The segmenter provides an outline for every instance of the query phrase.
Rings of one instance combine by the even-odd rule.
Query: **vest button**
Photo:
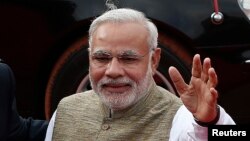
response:
[[[103,124],[102,127],[103,130],[107,130],[111,127],[107,124]]]

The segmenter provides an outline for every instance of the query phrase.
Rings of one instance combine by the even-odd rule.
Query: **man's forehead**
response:
[[[120,23],[114,22],[116,23],[111,22],[107,22],[99,25],[95,30],[92,35],[93,39],[96,40],[104,41],[107,39],[108,35],[111,35],[113,37],[110,39],[133,39],[134,41],[138,40],[143,41],[148,39],[149,33],[147,29],[142,23],[138,22],[124,22]]]

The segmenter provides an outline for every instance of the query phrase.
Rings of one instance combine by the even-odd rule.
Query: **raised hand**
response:
[[[169,74],[178,92],[183,103],[196,119],[203,122],[209,122],[215,119],[215,118],[217,114],[217,101],[218,93],[216,89],[215,88],[218,82],[217,77],[215,70],[211,66],[211,62],[209,58],[205,58],[202,65],[200,55],[196,54],[193,59],[192,74],[191,80],[190,80],[189,84],[186,84],[183,78],[179,72],[175,67],[170,67],[169,70]]]

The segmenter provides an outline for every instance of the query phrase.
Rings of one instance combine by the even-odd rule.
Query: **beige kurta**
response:
[[[174,116],[179,108],[182,104],[179,98],[162,88],[154,84],[150,89],[148,95],[132,107],[126,111],[116,112],[112,113],[107,107],[102,104],[97,94],[95,94],[92,90],[78,94],[72,95],[63,99],[58,105],[54,129],[52,140],[56,141],[121,141],[123,140],[130,141],[134,140],[139,141],[151,140],[150,141],[168,140],[172,122]]]

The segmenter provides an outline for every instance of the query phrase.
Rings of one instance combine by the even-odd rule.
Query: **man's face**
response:
[[[91,83],[93,89],[100,97],[104,104],[105,104],[114,110],[121,110],[126,108],[136,103],[139,99],[145,95],[149,87],[150,83],[152,83],[152,66],[154,67],[156,65],[151,65],[152,61],[150,56],[150,52],[147,41],[148,33],[144,26],[140,24],[136,23],[104,23],[98,27],[93,35],[92,46],[90,49],[90,66],[89,71]]]

